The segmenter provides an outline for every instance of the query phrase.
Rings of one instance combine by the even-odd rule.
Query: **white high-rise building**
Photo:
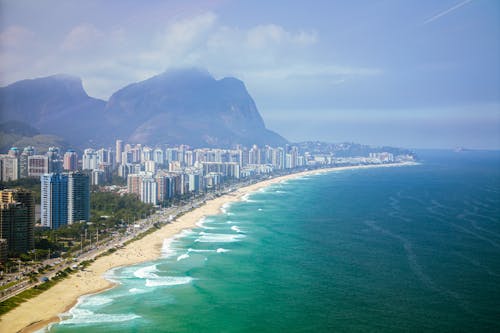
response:
[[[144,166],[145,172],[148,172],[154,174],[156,173],[156,163],[157,162],[149,160],[151,161],[146,161],[144,162]]]
[[[117,165],[122,163],[122,159],[123,145],[123,141],[121,140],[116,140],[116,148],[115,146],[116,151],[116,155],[115,157]]]
[[[85,170],[91,170],[98,169],[99,160],[98,159],[98,155],[94,150],[89,148],[90,149],[85,149],[82,158],[82,169]]]
[[[11,181],[18,180],[19,178],[19,159],[16,157],[11,156],[6,154],[2,154],[1,156],[0,154],[0,180],[3,181]]]
[[[141,156],[141,160],[139,161],[143,162],[148,161],[152,161],[153,159],[153,150],[149,147],[144,147],[142,150]]]
[[[153,153],[153,159],[157,164],[162,165],[163,165],[164,161],[164,153],[162,149],[160,148],[156,148]]]
[[[142,179],[141,186],[141,201],[145,203],[154,204],[152,205],[157,205],[157,184],[155,180],[151,176],[147,176]]]
[[[202,177],[198,174],[193,174],[188,174],[188,184],[189,182],[188,188],[189,192],[199,192],[201,185],[201,181]]]

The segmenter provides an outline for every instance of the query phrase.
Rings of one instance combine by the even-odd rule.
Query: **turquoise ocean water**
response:
[[[500,154],[489,152],[420,152],[423,164],[415,166],[343,171],[305,177],[271,186],[225,208],[221,215],[208,217],[196,228],[165,242],[162,259],[111,271],[107,276],[120,283],[116,288],[96,295],[84,297],[62,322],[51,327],[50,332],[331,332],[355,331],[360,332],[436,331],[443,332],[500,331]]]

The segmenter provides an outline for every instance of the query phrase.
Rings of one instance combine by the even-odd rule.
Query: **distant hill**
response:
[[[57,75],[41,78],[19,81],[0,89],[0,123],[8,124],[1,131],[2,135],[32,137],[26,134],[27,126],[40,134],[56,136],[73,146],[81,148],[90,146],[109,145],[117,138],[139,143],[152,144],[176,144],[185,143],[195,147],[204,146],[230,146],[236,144],[282,145],[287,142],[284,138],[266,128],[253,100],[242,82],[234,78],[226,78],[216,81],[208,72],[198,69],[185,69],[169,71],[146,80],[126,86],[113,94],[108,102],[88,96],[83,88],[81,79],[67,75]]]
[[[29,137],[40,134],[39,130],[38,130],[26,123],[21,121],[14,120],[10,120],[3,123],[0,123],[0,132],[7,134],[13,134],[23,136],[29,136]]]
[[[195,69],[169,71],[141,82],[132,84],[118,91],[112,95],[105,108],[106,118],[120,137],[128,137],[133,142],[187,144],[194,146],[228,146],[239,143],[247,145],[258,144],[280,145],[287,142],[284,138],[266,128],[254,102],[241,81],[234,78],[225,78],[217,81],[206,71]]]
[[[370,146],[351,142],[335,143],[330,143],[318,141],[305,141],[303,142],[294,143],[302,153],[309,152],[315,154],[328,154],[332,153],[337,157],[367,156],[371,153],[386,152],[396,155],[409,155],[416,156],[413,151],[403,148],[385,146]]]
[[[42,153],[48,151],[48,147],[55,146],[60,147],[64,149],[70,146],[65,140],[60,137],[53,135],[42,135],[38,130],[23,122],[13,120],[15,121],[8,121],[0,124],[0,152],[6,152],[11,147],[19,147],[23,148],[27,146],[32,146],[36,147],[38,152]]]
[[[12,121],[12,120],[24,122],[35,128],[43,134],[55,135],[63,138],[73,144],[78,145],[87,144],[93,140],[103,141],[104,125],[100,120],[106,102],[88,96],[83,88],[81,79],[67,75],[56,75],[48,77],[19,81],[8,86],[0,88],[0,122]]]

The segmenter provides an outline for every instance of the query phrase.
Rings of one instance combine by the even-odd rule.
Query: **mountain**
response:
[[[26,136],[31,137],[40,134],[40,132],[36,129],[30,125],[24,122],[15,120],[10,120],[3,123],[0,123],[0,132],[7,134],[12,134],[22,136]]]
[[[0,124],[0,152],[5,152],[11,147],[21,147],[32,146],[36,147],[38,152],[43,153],[48,151],[49,147],[54,146],[60,147],[63,149],[70,147],[70,146],[65,140],[58,136],[40,134],[39,131],[28,124],[20,121],[12,120]]]
[[[81,79],[67,75],[55,75],[48,77],[19,81],[5,87],[0,88],[0,122],[15,121],[27,124],[44,134],[60,137],[75,145],[85,145],[95,140],[103,142],[104,127],[100,120],[106,102],[88,96],[83,88]]]
[[[21,135],[16,130],[27,130],[18,124],[29,124],[34,130],[68,142],[72,146],[80,148],[112,144],[117,137],[133,142],[148,144],[187,144],[195,147],[208,146],[218,146],[223,147],[237,144],[280,145],[287,142],[284,138],[266,128],[253,100],[247,91],[243,82],[234,78],[214,79],[208,72],[197,69],[182,69],[169,71],[141,82],[131,84],[114,93],[107,102],[88,96],[83,87],[81,79],[67,75],[57,75],[41,78],[19,81],[0,89],[0,123],[16,125],[8,129],[8,135]]]
[[[287,142],[284,138],[266,128],[253,100],[247,91],[243,82],[234,78],[214,79],[208,72],[197,69],[185,69],[181,70],[172,70],[143,81],[129,85],[113,94],[107,104],[104,112],[106,118],[119,137],[127,137],[132,142],[186,144],[194,146],[228,146],[236,144],[280,145]]]

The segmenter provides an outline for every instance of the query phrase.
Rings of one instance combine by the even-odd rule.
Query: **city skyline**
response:
[[[287,144],[283,146],[241,146],[230,148],[194,148],[187,145],[171,146],[167,145],[151,147],[143,144],[130,144],[118,138],[115,142],[115,148],[85,149],[80,157],[72,148],[64,153],[57,147],[50,147],[47,153],[38,155],[36,147],[26,147],[21,151],[15,147],[10,148],[8,154],[0,154],[0,181],[17,181],[23,178],[39,178],[41,182],[41,220],[43,226],[54,228],[79,221],[89,219],[89,194],[90,186],[103,186],[113,184],[120,179],[126,182],[126,193],[133,194],[143,202],[155,205],[160,205],[177,197],[215,190],[225,183],[282,172],[286,173],[298,169],[319,168],[327,166],[357,165],[413,162],[417,158],[411,151],[390,147],[372,147],[346,144],[321,146],[316,144],[306,144],[300,147]]]
[[[1,1],[0,43],[1,47],[0,84],[5,85],[18,80],[60,73],[80,76],[89,95],[107,99],[112,92],[131,82],[142,80],[172,68],[195,66],[205,68],[217,77],[234,76],[244,81],[267,125],[293,142],[307,139],[333,142],[352,141],[376,145],[393,145],[414,148],[452,148],[456,146],[483,149],[500,149],[500,90],[499,3],[495,1],[453,0],[438,2],[323,2],[286,4],[282,2],[245,4],[237,1],[196,1],[191,3],[152,1],[145,5],[129,1],[89,1],[84,4],[74,1],[21,1],[15,2]]]

